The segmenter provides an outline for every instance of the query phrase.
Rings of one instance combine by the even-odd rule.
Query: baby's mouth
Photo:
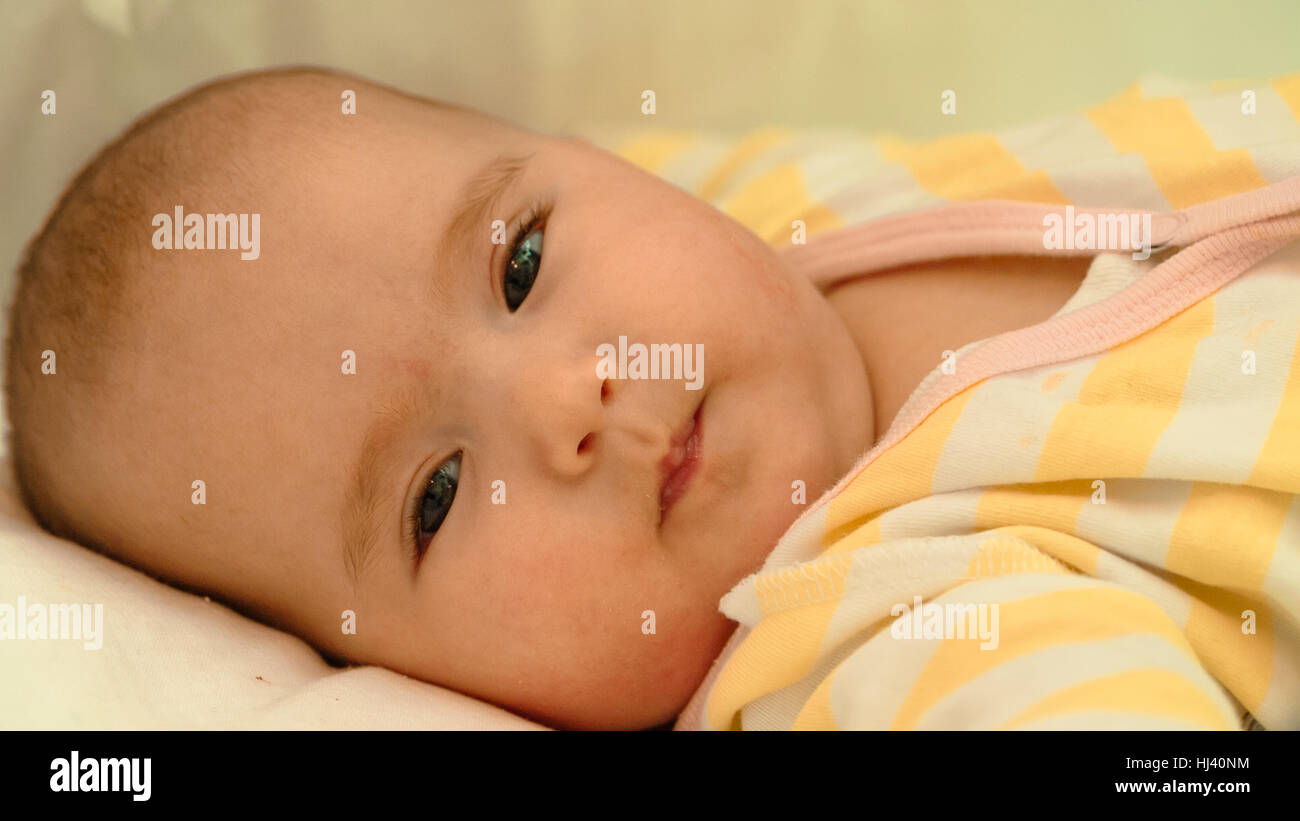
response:
[[[700,465],[702,452],[702,410],[704,402],[703,396],[694,413],[675,434],[669,444],[668,451],[660,462],[661,483],[659,524],[662,525],[674,505],[687,491]]]

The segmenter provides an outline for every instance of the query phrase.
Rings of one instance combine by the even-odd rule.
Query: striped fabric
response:
[[[1053,319],[1021,334],[1049,352],[1032,359],[1000,336],[956,351],[955,371],[981,361],[989,375],[964,386],[939,366],[923,381],[883,440],[788,530],[760,572],[738,583],[720,605],[740,626],[677,724],[680,729],[951,729],[1300,728],[1300,243],[1300,137],[1300,75],[1252,86],[1163,97],[1138,87],[1098,107],[1031,127],[918,142],[845,133],[764,131],[735,140],[688,134],[647,133],[616,147],[624,157],[714,203],[762,236],[816,280],[827,283],[828,258],[845,277],[859,258],[865,271],[874,248],[855,227],[944,203],[995,200],[1195,214],[1215,206],[1228,223],[1144,261],[1122,253],[1097,254],[1080,289]],[[1117,344],[1085,354],[1081,339],[1123,302],[1133,324],[1135,294],[1190,291],[1202,268],[1227,269],[1228,275],[1164,316],[1151,316]],[[1262,199],[1290,203],[1266,220],[1241,216]],[[792,248],[792,225],[806,224],[809,244]]]

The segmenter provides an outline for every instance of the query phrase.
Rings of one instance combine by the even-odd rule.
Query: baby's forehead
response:
[[[503,147],[533,136],[515,126],[474,110],[374,84],[356,76],[324,71],[255,74],[195,91],[175,104],[179,110],[155,123],[142,120],[136,127],[158,128],[160,139],[151,142],[169,157],[166,163],[139,162],[141,172],[172,175],[192,188],[223,190],[233,183],[257,191],[257,178],[338,174],[340,168],[366,168],[371,187],[383,185],[423,157],[435,154],[448,161],[443,170],[468,165],[471,155],[490,144]]]

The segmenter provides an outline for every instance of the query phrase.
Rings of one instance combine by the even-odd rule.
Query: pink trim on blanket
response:
[[[1095,249],[1051,249],[1044,246],[1044,216],[1062,213],[1067,206],[995,200],[943,205],[885,217],[818,235],[811,244],[792,246],[781,252],[786,260],[818,286],[828,286],[851,276],[859,276],[918,262],[964,256],[1011,255],[1045,255],[1086,256],[1098,253]],[[1256,190],[1167,213],[1127,209],[1070,207],[1075,215],[1112,216],[1118,213],[1151,215],[1151,247],[1186,246],[1215,232],[1294,211],[1300,201],[1300,175]]]

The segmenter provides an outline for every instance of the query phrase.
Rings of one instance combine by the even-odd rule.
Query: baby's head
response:
[[[71,184],[23,259],[11,318],[5,371],[12,454],[25,501],[45,528],[300,636],[333,660],[377,664],[490,701],[552,726],[637,728],[663,724],[679,712],[736,625],[718,612],[719,598],[761,562],[804,507],[792,503],[792,483],[804,481],[810,500],[840,477],[870,442],[873,423],[865,373],[848,332],[822,297],[752,233],[700,200],[583,141],[540,136],[475,112],[406,94],[341,73],[295,68],[229,78],[194,90],[147,116],[101,152]],[[634,379],[599,370],[603,347],[620,341],[703,346],[700,390],[680,379]],[[189,214],[258,214],[258,252],[166,248],[189,224],[166,228],[178,205]],[[662,461],[699,408],[702,458],[686,492],[661,514]],[[355,91],[355,113],[343,113],[348,89]],[[188,244],[207,243],[207,221]]]

